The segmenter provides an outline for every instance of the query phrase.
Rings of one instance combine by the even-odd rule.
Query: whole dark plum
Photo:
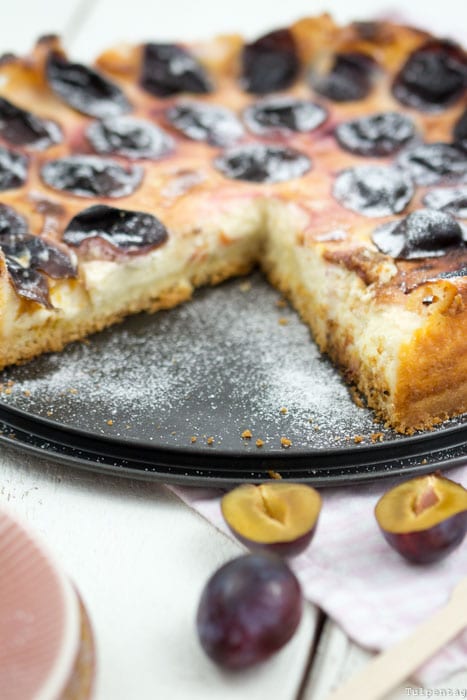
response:
[[[292,34],[288,29],[280,29],[271,32],[244,46],[241,59],[242,65],[242,81],[244,89],[248,92],[256,94],[264,94],[288,88],[293,83],[297,76],[300,68],[300,64],[296,44]]]
[[[288,642],[298,627],[302,612],[302,594],[298,580],[282,559],[274,554],[258,553],[245,555],[231,561],[220,568],[206,584],[199,603],[196,622],[199,639],[206,654],[220,666],[230,669],[242,669],[264,661]]]
[[[113,116],[131,111],[131,105],[121,89],[114,83],[97,71],[79,63],[73,63],[67,60],[64,56],[57,52],[50,52],[46,64],[46,78],[51,88],[58,97],[75,110],[89,116],[100,118]]]
[[[458,99],[465,90],[467,83],[467,62],[462,49],[452,42],[444,41],[430,41],[412,53],[396,77],[393,86],[393,94],[402,103],[422,111],[435,111],[444,109]]]
[[[61,131],[57,124],[52,121],[43,119],[15,105],[5,98],[0,97],[0,135],[9,143],[16,146],[28,146],[40,150],[42,150],[61,141],[62,137]]]

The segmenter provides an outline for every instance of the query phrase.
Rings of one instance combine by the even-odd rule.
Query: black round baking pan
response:
[[[273,478],[289,479],[298,482],[305,482],[318,487],[354,485],[397,476],[407,477],[439,470],[445,470],[467,463],[467,447],[465,443],[454,447],[436,450],[423,457],[409,457],[355,465],[351,464],[326,467],[314,467],[303,461],[299,464],[292,459],[283,460],[273,471],[271,463],[257,464],[255,469],[242,462],[240,466],[210,459],[195,468],[191,462],[185,464],[173,455],[155,450],[149,455],[136,453],[133,458],[99,453],[92,440],[82,439],[74,446],[60,440],[68,437],[61,431],[37,434],[31,431],[31,425],[15,426],[0,421],[0,440],[11,448],[31,454],[42,459],[50,459],[74,467],[110,475],[157,481],[168,484],[179,484],[188,486],[225,487],[244,482],[258,483]]]
[[[94,461],[98,470],[125,471],[150,478],[189,479],[191,483],[202,483],[206,475],[217,480],[240,481],[255,473],[260,480],[272,470],[290,478],[314,480],[343,482],[348,478],[376,478],[399,469],[407,470],[445,463],[462,456],[467,439],[467,416],[462,416],[430,431],[407,437],[375,423],[373,412],[357,405],[335,368],[319,353],[307,329],[258,273],[246,279],[233,280],[218,287],[198,292],[190,303],[152,316],[141,314],[92,337],[89,341],[71,344],[62,353],[45,355],[25,365],[9,368],[1,374],[0,417],[9,430],[17,430],[16,444],[31,450],[44,450],[43,443],[53,445],[47,455],[61,454],[69,462],[78,460],[77,451],[86,454],[81,465],[90,468]],[[252,438],[241,438],[245,431],[251,431]],[[284,448],[282,437],[292,444]]]

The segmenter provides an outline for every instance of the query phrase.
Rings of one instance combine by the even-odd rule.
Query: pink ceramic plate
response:
[[[94,664],[92,637],[88,620],[81,602],[71,584],[55,564],[49,553],[9,514],[0,511],[0,693],[2,700],[86,700],[90,698]]]

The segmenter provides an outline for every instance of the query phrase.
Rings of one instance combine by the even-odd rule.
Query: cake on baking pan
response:
[[[71,61],[55,36],[41,38],[29,57],[3,56],[0,66],[0,367],[21,362],[97,331],[133,313],[171,307],[190,298],[195,287],[249,272],[256,263],[289,299],[310,328],[321,350],[329,355],[380,418],[402,433],[428,428],[467,409],[467,55],[460,46],[412,28],[384,22],[359,22],[340,28],[327,15],[303,20],[248,43],[234,35],[188,46],[153,42],[136,46],[120,45],[101,54],[93,68]]]

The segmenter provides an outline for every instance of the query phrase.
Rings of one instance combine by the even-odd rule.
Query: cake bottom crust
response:
[[[144,311],[149,313],[172,308],[190,299],[195,289],[200,286],[215,285],[231,277],[249,274],[256,262],[256,256],[245,257],[244,250],[241,253],[225,261],[209,260],[195,270],[192,275],[177,281],[170,280],[166,285],[158,289],[156,294],[152,291],[142,291],[139,296],[123,308],[103,313],[102,309],[86,309],[82,315],[69,321],[51,317],[43,324],[29,329],[27,333],[19,333],[13,343],[11,337],[6,341],[0,342],[0,351],[1,363],[3,367],[14,364],[21,364],[43,353],[60,351],[71,342],[82,339],[109,326],[121,322],[130,315]]]

